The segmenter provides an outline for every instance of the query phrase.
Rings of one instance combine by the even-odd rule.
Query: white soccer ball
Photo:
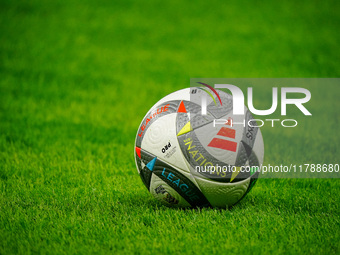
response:
[[[259,167],[263,163],[264,151],[263,139],[260,131],[247,108],[245,106],[245,115],[232,116],[232,95],[217,89],[216,95],[200,88],[186,88],[168,95],[155,104],[145,116],[138,130],[135,143],[135,160],[138,171],[144,184],[154,197],[165,205],[177,207],[228,207],[237,203],[248,193],[257,180]],[[207,102],[207,115],[201,115],[201,99],[204,95]],[[249,119],[252,126],[247,125]]]

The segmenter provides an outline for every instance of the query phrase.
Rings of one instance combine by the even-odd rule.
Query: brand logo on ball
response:
[[[218,148],[229,151],[236,152],[237,144],[237,142],[233,141],[235,140],[236,130],[230,127],[221,127],[217,134],[217,136],[218,137],[214,137],[208,145],[210,147]],[[232,121],[232,118],[228,118],[230,119],[224,124],[227,125],[231,125]],[[225,138],[219,138],[218,136],[228,138],[233,140],[223,139]]]

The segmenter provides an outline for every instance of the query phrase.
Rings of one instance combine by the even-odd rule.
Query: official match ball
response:
[[[175,207],[229,207],[240,201],[253,187],[259,175],[259,168],[263,162],[264,152],[263,138],[260,130],[248,109],[244,105],[244,115],[233,115],[233,104],[232,95],[226,92],[208,87],[185,88],[168,95],[156,103],[145,116],[141,123],[137,132],[135,144],[135,162],[140,176],[147,189],[158,200],[165,205]]]

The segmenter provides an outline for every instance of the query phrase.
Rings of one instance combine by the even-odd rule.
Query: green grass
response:
[[[274,180],[262,179],[239,205],[230,210],[207,209],[195,210],[180,210],[167,208],[157,203],[146,190],[136,171],[133,156],[133,145],[137,129],[145,113],[157,100],[171,92],[189,86],[191,77],[340,77],[339,25],[339,1],[284,1],[275,4],[271,1],[260,2],[234,1],[227,4],[222,1],[190,2],[174,1],[8,1],[0,0],[0,254],[47,253],[85,254],[90,253],[129,253],[146,254],[167,253],[202,254],[246,253],[339,254],[340,225],[339,220],[339,180],[279,179]],[[289,162],[339,163],[338,100],[339,89],[334,87],[331,92],[319,87],[312,90],[313,100],[309,106],[314,115],[294,131],[283,133],[267,128],[263,129],[266,149],[264,162],[275,164]]]

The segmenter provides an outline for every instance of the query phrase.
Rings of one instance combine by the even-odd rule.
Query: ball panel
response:
[[[259,129],[255,120],[253,120],[253,117],[249,110],[246,107],[245,124],[242,140],[242,141],[249,145],[252,149],[254,144],[257,134],[259,131]],[[248,125],[248,121],[249,123],[251,126]]]
[[[196,180],[200,188],[212,206],[219,207],[223,207],[230,206],[234,204],[240,200],[246,192],[248,188],[250,182],[249,178],[245,180],[235,183],[221,183],[210,180],[204,179],[196,176]]]
[[[148,152],[170,164],[175,166],[180,169],[189,173],[190,171],[188,165],[185,160],[181,152],[180,147],[177,140],[176,128],[174,123],[176,122],[176,113],[172,113],[156,119],[145,132],[144,137],[141,144],[141,148],[147,150]]]
[[[158,158],[154,155],[148,152],[141,148],[141,157],[140,159],[136,152],[136,163],[139,170],[140,175],[146,187],[151,191],[149,187],[154,187],[152,180],[152,175],[155,175],[161,179],[165,183],[174,190],[193,207],[199,207],[210,206],[208,201],[197,186],[195,180],[192,175],[170,165],[166,162]],[[173,196],[173,194],[169,192],[168,193]]]
[[[165,162],[157,159],[157,161],[152,174],[156,175],[171,187],[177,192],[193,207],[201,207],[210,206],[209,202],[201,191],[196,185],[196,182],[191,175],[173,167],[169,165]]]
[[[222,105],[219,102],[215,104],[214,100],[210,102],[207,107],[207,111],[213,115],[215,117],[213,118],[219,119],[228,114],[231,113],[231,112],[233,108],[233,99],[231,95],[223,91],[219,90],[217,90],[218,93],[221,99]],[[214,96],[215,98],[215,102],[216,100],[216,96]]]
[[[135,143],[139,148],[141,145],[141,143],[146,132],[153,122],[154,122],[159,118],[172,113],[176,113],[177,112],[178,104],[181,102],[176,100],[174,101],[169,101],[165,103],[157,105],[154,106],[145,116],[138,129]]]
[[[254,144],[253,149],[253,151],[256,155],[258,159],[259,165],[261,165],[263,164],[264,156],[264,146],[262,134],[259,128]]]
[[[201,144],[194,131],[192,131],[185,134],[178,136],[178,140],[182,153],[186,160],[190,165],[192,171],[190,172],[195,176],[200,176],[222,182],[229,182],[232,174],[230,173],[225,173],[225,175],[219,175],[218,172],[200,171],[202,170],[206,170],[209,167],[214,165],[225,166],[229,166],[224,162],[220,161],[211,155],[202,144]],[[201,170],[196,172],[197,167]]]
[[[138,171],[143,182],[147,189],[149,189],[151,180],[151,177],[152,171],[150,171],[151,166],[153,161],[155,157],[153,155],[146,151],[138,147],[136,147],[135,154],[135,160],[137,168]],[[136,152],[140,151],[139,152],[139,153]]]
[[[214,128],[212,124],[208,124],[204,126],[194,130],[195,134],[198,139],[200,144],[204,147],[209,154],[219,161],[224,163],[222,165],[234,165],[236,160],[238,147],[243,134],[243,129],[236,126],[232,127],[228,125],[216,125]],[[229,137],[224,135],[223,130],[231,131],[236,136],[229,135]],[[228,146],[234,146],[235,150]],[[223,143],[219,143],[220,140]]]

